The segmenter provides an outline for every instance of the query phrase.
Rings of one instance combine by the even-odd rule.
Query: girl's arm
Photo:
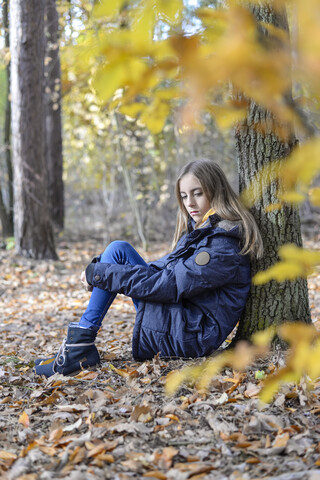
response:
[[[211,251],[208,263],[204,265],[198,265],[197,258],[198,251],[191,257],[183,261],[181,259],[172,269],[166,268],[158,271],[151,267],[139,265],[134,266],[102,263],[92,264],[87,271],[87,281],[94,286],[115,293],[121,293],[134,298],[155,302],[168,303],[177,303],[183,298],[188,298],[208,290],[221,287],[226,284],[236,282],[240,263],[244,260],[231,248],[221,251]]]

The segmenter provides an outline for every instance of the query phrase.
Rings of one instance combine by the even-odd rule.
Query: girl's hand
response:
[[[87,291],[92,292],[93,288],[93,286],[89,284],[88,283],[86,279],[86,275],[85,271],[83,271],[80,276],[80,278],[81,282]]]

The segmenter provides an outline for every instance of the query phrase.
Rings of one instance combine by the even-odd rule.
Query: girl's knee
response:
[[[105,259],[106,257],[111,258],[109,257],[113,258],[114,256],[118,256],[125,252],[130,248],[132,248],[131,244],[129,242],[120,240],[115,240],[109,244],[103,253],[101,259],[102,262],[106,261]]]

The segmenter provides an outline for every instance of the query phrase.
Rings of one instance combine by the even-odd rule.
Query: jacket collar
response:
[[[217,223],[221,221],[221,217],[216,213],[212,214],[214,215],[210,215],[208,219],[210,223],[211,227],[215,226]],[[196,222],[191,218],[188,221],[188,228],[187,226],[188,233],[190,233],[194,230]],[[203,226],[208,226],[207,223]]]

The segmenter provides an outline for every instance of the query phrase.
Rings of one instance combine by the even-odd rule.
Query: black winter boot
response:
[[[100,364],[100,356],[94,343],[97,333],[95,330],[79,327],[79,323],[70,323],[68,329],[67,337],[64,340],[56,356],[48,359],[37,359],[35,362],[34,372],[38,375],[44,375],[47,377],[53,376],[57,372],[66,376],[71,376],[76,374],[83,369],[86,369]]]

